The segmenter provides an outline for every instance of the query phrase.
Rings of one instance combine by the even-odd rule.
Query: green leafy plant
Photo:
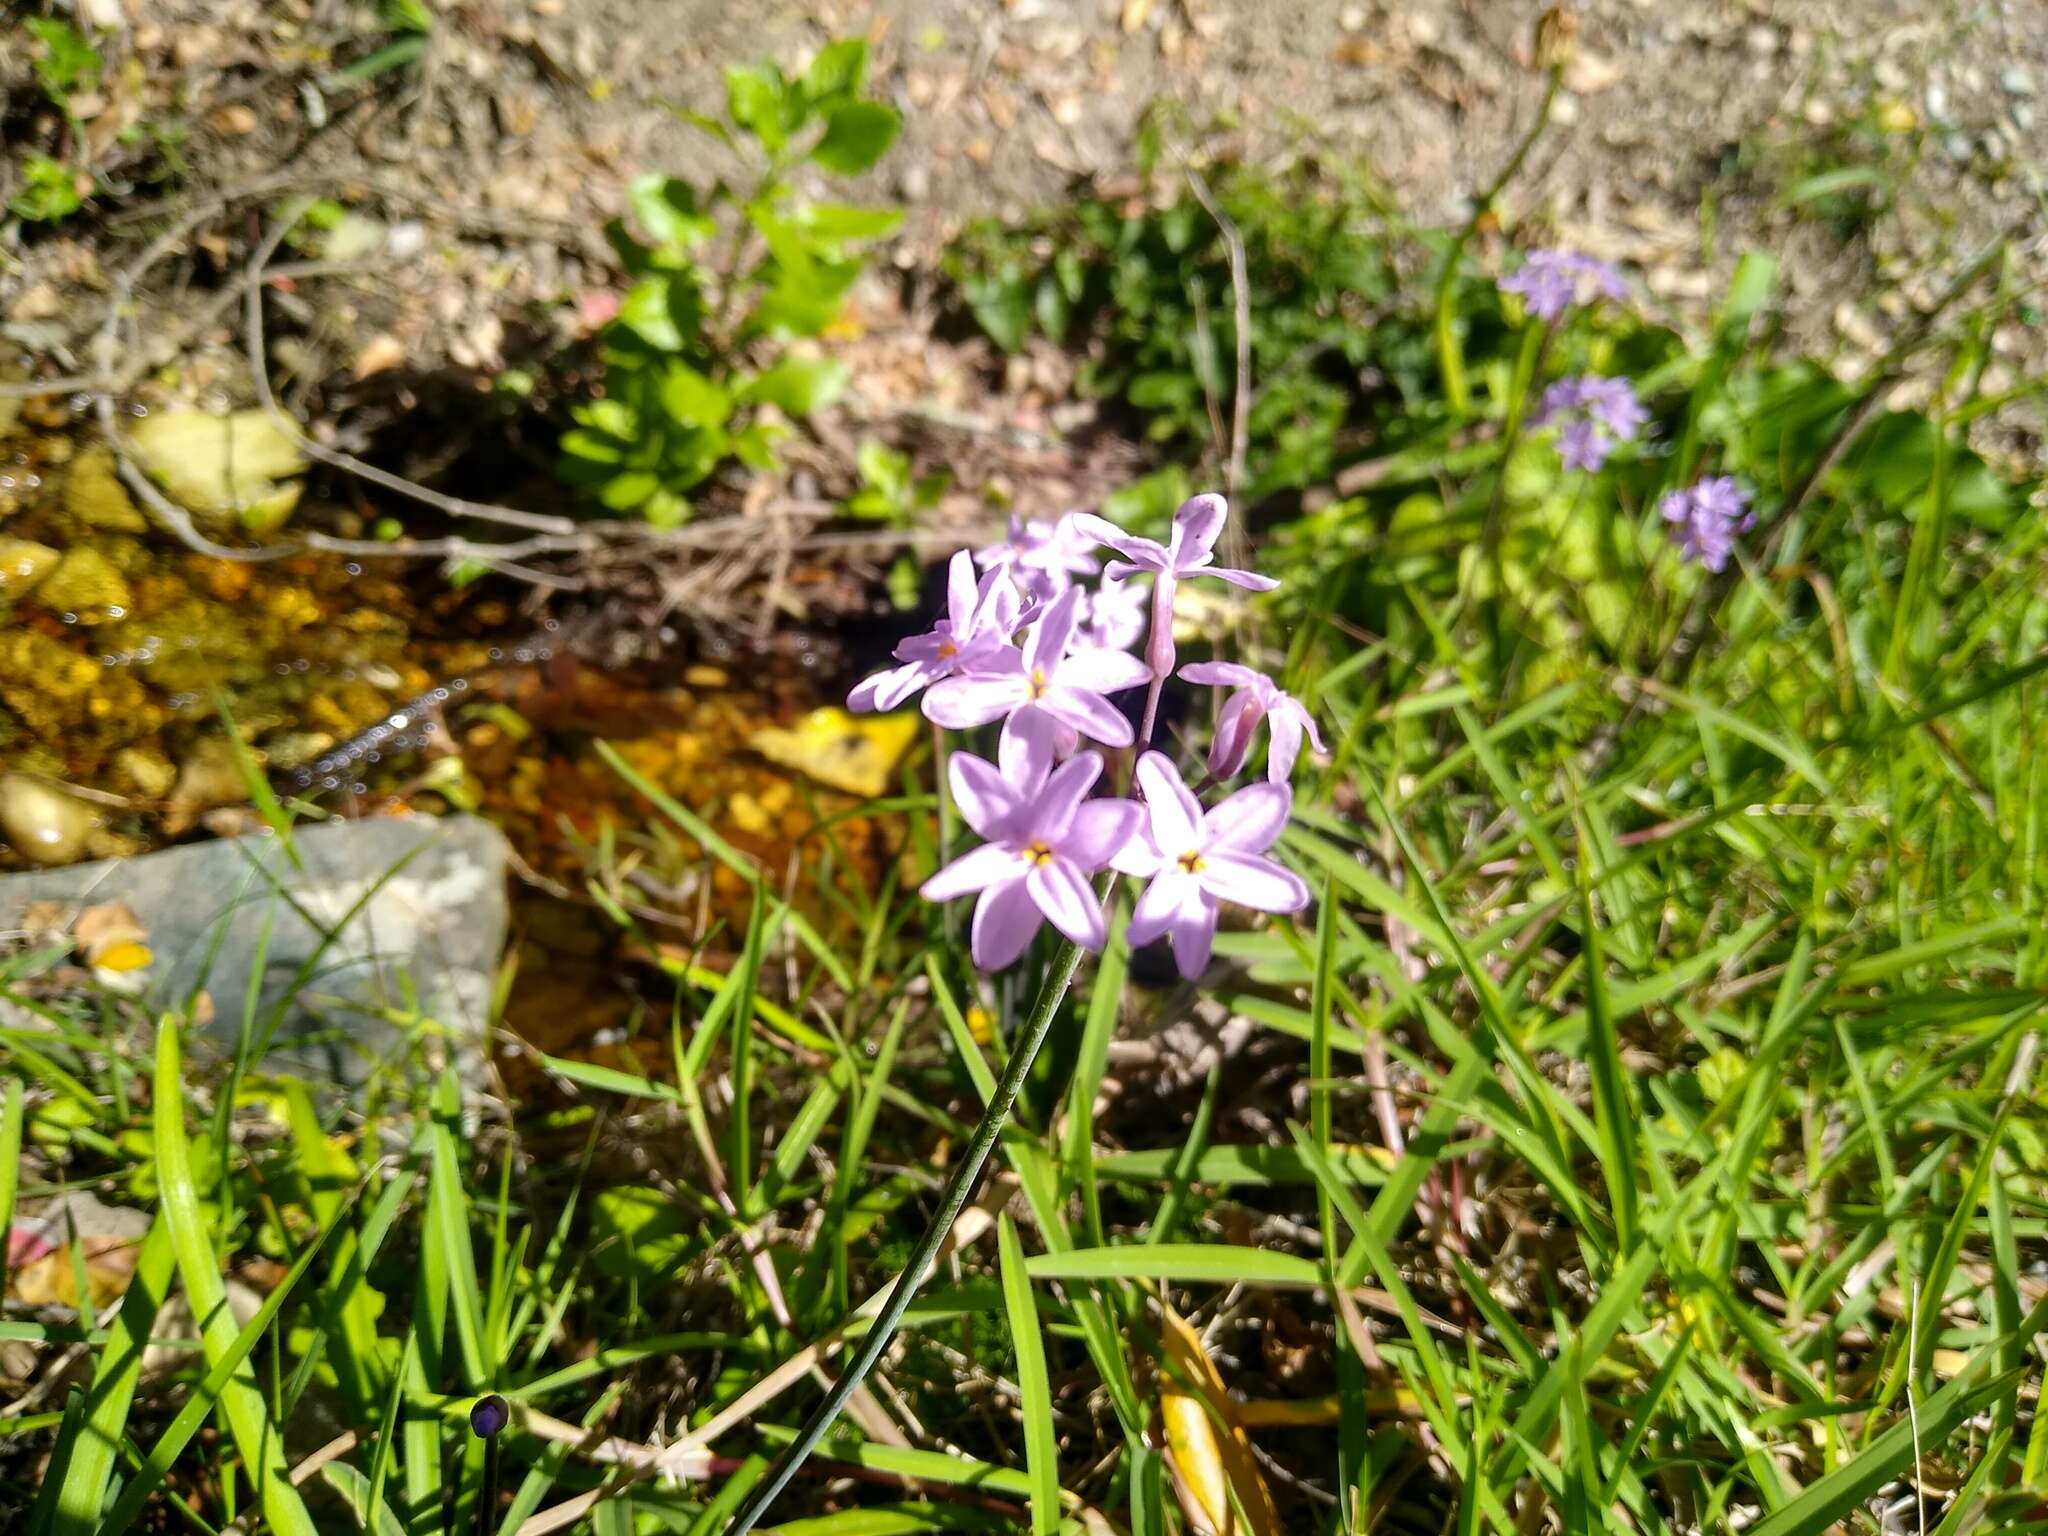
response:
[[[1162,200],[1086,200],[1010,227],[988,220],[970,227],[948,255],[947,269],[973,319],[1006,351],[1018,350],[1032,333],[1088,350],[1078,385],[1084,393],[1126,405],[1142,419],[1146,436],[1175,455],[1206,448],[1216,464],[1224,459],[1237,384],[1234,297],[1227,236],[1189,187],[1174,182]],[[1255,495],[1313,485],[1367,439],[1366,427],[1398,416],[1389,406],[1425,407],[1435,391],[1426,330],[1411,315],[1390,312],[1404,264],[1411,265],[1417,243],[1369,181],[1304,163],[1278,172],[1227,166],[1211,169],[1214,201],[1243,241],[1251,324],[1248,492]]]
[[[861,486],[843,505],[848,516],[903,527],[911,526],[918,514],[934,508],[950,484],[950,475],[941,472],[916,477],[910,457],[873,439],[862,442],[856,457]]]
[[[633,284],[603,331],[604,395],[574,408],[576,427],[563,437],[563,474],[612,512],[631,512],[664,527],[691,516],[690,492],[733,460],[758,471],[777,466],[776,443],[790,426],[829,404],[846,385],[846,366],[807,345],[831,326],[862,269],[861,247],[894,231],[901,219],[896,210],[811,201],[796,194],[789,175],[805,162],[836,175],[855,175],[873,166],[894,139],[901,122],[892,107],[865,98],[866,44],[851,39],[827,45],[802,76],[790,79],[772,64],[730,69],[724,120],[678,109],[677,114],[754,163],[753,185],[741,192],[720,181],[703,191],[678,178],[652,174],[635,182],[630,193],[631,224],[615,222],[610,237]]]
[[[73,93],[96,84],[103,66],[102,56],[87,37],[68,24],[55,18],[35,17],[25,22],[25,29],[40,46],[33,60],[34,75],[44,97],[75,127],[71,106]],[[25,153],[19,161],[20,184],[7,205],[12,213],[29,222],[56,222],[78,211],[89,182],[67,161],[41,151]]]
[[[49,155],[37,152],[25,156],[22,165],[22,185],[9,203],[10,210],[22,218],[34,222],[54,222],[75,213],[83,203],[78,173],[63,162]]]
[[[82,88],[89,88],[98,78],[103,65],[102,55],[85,36],[69,25],[53,18],[32,18],[26,22],[26,29],[43,47],[33,62],[36,78],[47,98],[68,116],[71,94]]]

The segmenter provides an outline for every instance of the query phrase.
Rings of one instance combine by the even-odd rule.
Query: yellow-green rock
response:
[[[163,820],[167,835],[176,836],[194,824],[205,811],[222,806],[242,804],[249,798],[249,787],[240,758],[226,737],[214,736],[200,739],[180,766],[177,779],[165,809]]]
[[[170,792],[177,778],[177,769],[169,760],[157,752],[137,747],[123,749],[115,755],[114,764],[118,779],[139,794],[149,799],[161,799]]]
[[[46,545],[26,540],[0,537],[0,610],[4,610],[38,584],[59,561],[58,551]]]
[[[99,819],[92,807],[52,785],[19,773],[0,774],[0,833],[22,856],[38,864],[55,865],[76,861],[85,851],[87,842]]]
[[[89,527],[135,533],[147,532],[148,522],[119,478],[111,450],[104,444],[93,444],[80,454],[66,473],[63,497],[64,508],[77,520]]]
[[[34,594],[37,605],[52,612],[75,615],[81,623],[99,623],[122,617],[133,604],[132,592],[126,579],[106,556],[94,548],[80,546],[65,552],[54,567],[39,583]]]
[[[304,471],[306,462],[294,435],[273,415],[257,408],[223,415],[171,409],[145,418],[129,428],[129,438],[153,479],[202,523],[237,525],[259,534],[275,530],[289,518],[303,488],[293,477]]]

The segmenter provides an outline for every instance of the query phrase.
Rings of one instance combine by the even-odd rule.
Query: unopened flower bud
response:
[[[1535,26],[1534,55],[1536,66],[1543,71],[1561,70],[1569,64],[1575,43],[1577,28],[1576,18],[1563,4],[1548,6],[1540,15]]]

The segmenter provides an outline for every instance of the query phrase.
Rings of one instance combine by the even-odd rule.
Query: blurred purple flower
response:
[[[1113,868],[1151,880],[1135,906],[1127,936],[1135,947],[1167,935],[1181,976],[1193,981],[1207,967],[1222,900],[1265,912],[1297,912],[1311,901],[1307,885],[1297,876],[1264,855],[1283,831],[1292,806],[1290,789],[1271,782],[1244,787],[1206,812],[1166,756],[1150,751],[1139,762],[1135,775],[1144,799],[1144,822],[1112,860]]]
[[[972,557],[964,550],[954,554],[948,568],[948,613],[928,633],[904,639],[892,652],[903,665],[874,674],[857,685],[849,696],[848,707],[858,712],[894,709],[928,684],[984,664],[1006,649],[1018,622],[1021,600],[1010,583],[999,573],[992,572],[976,584]]]
[[[1599,471],[1617,443],[1634,441],[1649,420],[1649,413],[1638,398],[1631,382],[1627,378],[1586,375],[1562,378],[1547,388],[1530,425],[1537,429],[1562,422],[1558,451],[1567,470]]]
[[[1667,493],[1660,502],[1660,512],[1683,559],[1698,562],[1716,574],[1724,569],[1732,556],[1736,538],[1754,527],[1756,518],[1743,491],[1731,476],[1710,476],[1685,489]]]
[[[1619,271],[1610,264],[1574,251],[1542,249],[1529,252],[1521,268],[1499,281],[1500,290],[1522,296],[1530,314],[1545,322],[1555,322],[1569,308],[1584,301],[1588,289],[1617,301],[1626,299],[1627,289]]]
[[[1565,426],[1559,437],[1558,446],[1561,461],[1566,470],[1597,472],[1605,462],[1611,446],[1600,431],[1591,422],[1579,420]]]
[[[1076,514],[1073,520],[1077,533],[1115,550],[1124,559],[1107,562],[1105,576],[1118,581],[1146,571],[1155,574],[1151,627],[1145,659],[1161,679],[1171,672],[1174,660],[1172,617],[1178,579],[1191,576],[1213,576],[1252,591],[1269,591],[1278,587],[1278,581],[1253,572],[1213,565],[1213,551],[1229,510],[1223,496],[1206,492],[1184,502],[1174,516],[1170,541],[1166,545],[1128,533],[1106,519],[1090,514]]]
[[[940,901],[979,892],[971,928],[971,951],[976,965],[986,971],[1002,970],[1023,954],[1045,919],[1072,941],[1098,952],[1106,940],[1106,919],[1089,877],[1106,866],[1133,838],[1144,816],[1138,804],[1126,799],[1086,800],[1103,767],[1099,753],[1082,752],[1054,769],[1053,718],[1034,708],[1014,714],[1001,735],[998,765],[961,752],[949,759],[949,782],[964,819],[986,842],[936,872],[920,889],[927,900]]]
[[[1020,594],[1031,602],[1049,603],[1070,587],[1077,576],[1092,575],[1099,569],[1099,560],[1089,552],[1093,542],[1076,529],[1077,514],[1070,513],[1051,523],[1010,517],[1006,541],[977,551],[974,561],[985,570],[1006,572]]]
[[[1143,662],[1124,653],[1087,645],[1071,649],[1082,591],[1071,587],[1040,614],[1020,651],[1005,647],[977,656],[974,666],[933,685],[924,702],[926,716],[943,727],[961,729],[983,725],[1032,706],[1075,731],[1113,747],[1129,746],[1135,737],[1131,724],[1104,695],[1150,683],[1153,674]]]
[[[1634,441],[1649,420],[1649,412],[1637,395],[1631,380],[1619,376],[1607,377],[1587,375],[1582,377],[1581,404],[1593,420],[1619,441]]]
[[[1127,651],[1144,636],[1149,593],[1144,585],[1133,579],[1118,580],[1105,575],[1093,591],[1084,595],[1084,632],[1088,643],[1110,650]]]
[[[1267,776],[1270,783],[1287,784],[1298,757],[1305,733],[1319,754],[1325,750],[1313,718],[1305,706],[1259,671],[1241,664],[1215,661],[1184,666],[1178,675],[1189,682],[1236,689],[1221,709],[1207,760],[1208,772],[1219,781],[1233,777],[1242,769],[1260,721],[1267,721],[1270,734]]]

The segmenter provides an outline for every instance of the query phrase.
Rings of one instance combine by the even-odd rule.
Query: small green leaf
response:
[[[617,465],[623,461],[623,453],[617,439],[599,432],[578,428],[564,434],[561,443],[564,452],[575,458],[597,465]]]
[[[876,102],[850,102],[834,108],[828,116],[826,132],[810,152],[810,158],[827,169],[845,175],[857,174],[872,167],[892,144],[901,126],[901,116],[892,108]]]
[[[752,334],[801,337],[817,336],[838,317],[845,292],[860,271],[857,263],[813,264],[800,271],[792,269],[780,275],[774,287],[763,297],[748,321],[747,328]]]
[[[75,88],[92,83],[99,75],[103,62],[100,52],[78,31],[63,21],[46,18],[29,18],[25,24],[27,29],[43,46],[43,52],[35,61],[35,72],[47,96],[60,107],[68,107],[69,93]]]
[[[1040,277],[1036,288],[1034,308],[1039,329],[1054,342],[1065,341],[1070,315],[1070,305],[1064,292],[1053,273],[1048,272]]]
[[[691,502],[679,493],[663,488],[658,490],[640,506],[640,515],[647,524],[658,529],[673,529],[688,521],[691,514]]]
[[[671,102],[663,102],[663,106],[675,118],[712,136],[724,144],[730,145],[733,141],[732,134],[723,122],[702,112]]]
[[[754,135],[770,153],[778,152],[787,141],[788,84],[773,65],[729,66],[726,72],[728,112],[733,121]]]
[[[1005,276],[971,278],[963,283],[963,290],[974,317],[991,339],[1006,353],[1013,353],[1020,349],[1031,325],[1031,303],[1022,279]]]
[[[625,511],[641,505],[660,488],[659,478],[649,471],[629,470],[615,477],[606,484],[599,496],[601,503],[610,510]]]
[[[813,105],[832,105],[859,94],[865,84],[868,49],[864,38],[849,38],[833,41],[820,50],[804,76],[802,86],[806,98]]]
[[[716,233],[716,221],[699,210],[695,190],[686,182],[657,173],[639,176],[629,187],[628,203],[641,230],[655,245],[686,252]]]
[[[685,339],[672,310],[671,280],[665,276],[653,276],[635,285],[623,301],[614,322],[658,350],[674,352],[684,349]]]
[[[741,390],[744,399],[774,405],[793,417],[804,417],[832,403],[843,390],[850,374],[848,366],[838,359],[792,357],[785,357],[756,377]]]
[[[869,439],[860,444],[857,454],[857,465],[862,478],[867,485],[890,496],[900,496],[908,485],[911,465],[908,456],[891,449],[877,440]]]
[[[788,429],[776,423],[756,421],[732,437],[731,446],[734,455],[749,468],[764,472],[774,470],[780,462],[774,448],[775,442],[788,434]]]
[[[792,220],[815,241],[834,243],[871,240],[886,237],[901,227],[903,216],[901,210],[869,208],[838,204],[812,204],[793,211]]]
[[[689,427],[722,426],[730,417],[734,402],[725,388],[682,362],[671,362],[664,372],[661,393],[663,408],[678,424]]]
[[[77,174],[68,166],[45,154],[31,153],[22,162],[22,186],[8,205],[16,215],[33,222],[55,222],[77,211],[82,203]]]

